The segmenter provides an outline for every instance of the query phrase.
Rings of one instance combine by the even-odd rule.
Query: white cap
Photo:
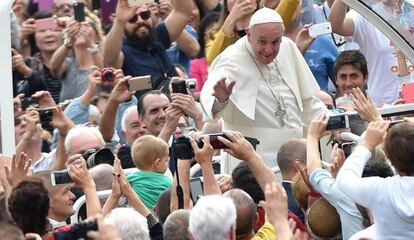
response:
[[[250,20],[249,27],[250,28],[251,28],[255,25],[267,23],[283,23],[283,19],[282,18],[274,9],[266,8],[261,8],[253,14]]]

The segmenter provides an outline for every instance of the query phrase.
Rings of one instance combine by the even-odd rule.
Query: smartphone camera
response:
[[[21,102],[22,110],[24,111],[29,107],[39,108],[39,103],[38,99],[30,97],[26,98],[24,98]]]
[[[37,110],[39,114],[40,122],[43,124],[41,125],[49,123],[53,120],[53,111],[50,109],[45,109],[43,110]]]
[[[115,75],[111,69],[109,68],[104,68],[101,70],[102,76],[102,81],[106,82],[110,82],[114,81],[115,77]]]
[[[68,184],[73,183],[73,181],[70,176],[67,170],[62,170],[64,171],[55,171],[51,172],[51,185],[54,186],[64,184]]]
[[[85,20],[85,7],[84,3],[80,2],[75,2],[74,4],[73,2],[74,15],[74,19],[78,22],[84,22]]]
[[[171,83],[172,87],[173,94],[174,93],[188,94],[187,91],[187,85],[185,80],[177,80],[179,81],[175,81]]]

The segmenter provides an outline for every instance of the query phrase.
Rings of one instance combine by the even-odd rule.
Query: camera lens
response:
[[[103,69],[102,72],[102,81],[113,81],[115,77],[114,73],[109,69]]]

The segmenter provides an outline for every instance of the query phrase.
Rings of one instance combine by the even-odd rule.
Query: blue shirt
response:
[[[185,68],[187,73],[191,72],[190,71],[190,64],[191,58],[186,55],[178,46],[178,45],[174,42],[171,47],[167,50],[167,54],[173,63],[181,65]],[[184,31],[188,32],[194,39],[198,39],[197,33],[191,25],[186,25],[184,29]]]
[[[329,78],[334,82],[334,65],[336,58],[339,55],[337,47],[334,44],[332,40],[330,35],[326,35],[322,36],[318,36],[315,40],[305,53],[304,57],[318,84],[321,89],[327,91]]]
[[[343,193],[338,187],[335,180],[332,176],[328,171],[324,169],[318,168],[311,173],[309,177],[309,181],[313,188],[323,196],[331,205],[335,207],[340,217],[342,229],[342,235],[343,239],[348,239],[354,234],[359,231],[363,229],[362,222],[362,217],[353,200]]]
[[[160,89],[161,86],[168,87],[169,81],[165,81],[167,78],[178,75],[173,64],[167,55],[166,51],[170,46],[171,44],[168,31],[166,27],[165,23],[160,23],[154,28],[155,36],[155,42],[147,49],[140,48],[137,44],[127,39],[124,40],[123,47],[124,60],[122,68],[125,75],[138,76],[151,75],[153,84],[153,89]],[[139,90],[136,95],[138,99],[144,92]]]

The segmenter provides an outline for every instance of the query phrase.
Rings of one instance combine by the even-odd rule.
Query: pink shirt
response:
[[[191,60],[190,67],[190,72],[189,74],[191,78],[196,78],[198,87],[197,88],[197,92],[200,92],[204,84],[207,79],[208,75],[208,67],[207,62],[205,57],[202,58]]]

